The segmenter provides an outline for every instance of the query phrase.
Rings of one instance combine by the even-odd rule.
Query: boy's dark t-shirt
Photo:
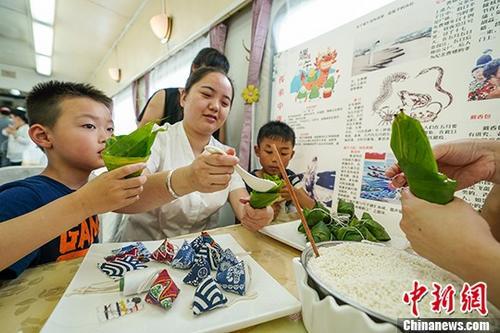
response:
[[[86,219],[80,224],[63,233],[59,236],[24,257],[9,267],[0,272],[0,279],[12,279],[18,277],[27,267],[45,263],[75,258],[85,255],[91,244],[98,241],[99,225],[98,217],[95,215]],[[63,184],[46,176],[38,175],[21,180],[5,184],[0,187],[0,223],[7,220],[20,216],[35,210],[57,199],[74,192],[74,191]]]

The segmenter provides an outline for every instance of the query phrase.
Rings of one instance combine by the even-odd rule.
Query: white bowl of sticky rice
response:
[[[321,299],[327,296],[333,296],[338,305],[348,305],[368,315],[363,317],[376,323],[389,323],[398,326],[398,318],[412,318],[411,307],[403,301],[403,295],[413,290],[413,281],[417,281],[428,288],[428,292],[422,301],[418,303],[420,318],[485,318],[475,311],[465,314],[460,311],[460,293],[465,283],[455,275],[442,269],[426,259],[406,251],[374,243],[365,242],[331,241],[318,244],[319,257],[315,257],[312,249],[309,245],[303,252],[301,258],[301,263],[309,278],[309,287],[314,289]],[[430,304],[434,299],[432,293],[433,283],[437,283],[444,287],[450,284],[455,288],[455,311],[447,315],[444,310],[439,313],[433,312]],[[494,317],[498,318],[498,310],[488,303],[489,318]]]

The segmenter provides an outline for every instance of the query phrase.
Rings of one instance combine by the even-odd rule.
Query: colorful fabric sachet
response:
[[[187,269],[191,268],[194,263],[195,256],[195,252],[191,246],[187,241],[184,241],[183,245],[182,246],[177,253],[171,263],[172,267],[180,269]]]
[[[105,260],[109,262],[112,261],[129,256],[133,257],[144,263],[149,261],[150,253],[149,251],[142,242],[136,242],[135,244],[131,244],[111,251],[112,255],[105,257]]]
[[[219,253],[222,252],[222,248],[221,247],[207,232],[204,231],[200,233],[204,243],[210,246],[219,252]]]
[[[242,296],[246,293],[246,287],[247,277],[245,263],[241,261],[236,264],[222,271],[218,271],[216,275],[216,281],[220,286],[220,287],[226,291],[238,294]]]
[[[221,291],[218,287],[214,280],[208,275],[198,286],[195,291],[192,307],[194,315],[198,315],[204,312],[212,310],[219,307],[223,307],[228,301]]]
[[[167,310],[170,308],[177,297],[180,291],[180,290],[170,276],[166,269],[163,269],[158,275],[158,276],[152,284],[145,299],[147,303],[158,305]]]
[[[144,308],[144,304],[139,296],[131,298],[121,299],[116,302],[104,305],[104,306],[97,308],[98,316],[99,320],[104,322],[109,320],[118,318],[128,314],[140,311]]]
[[[121,278],[126,272],[141,269],[148,267],[140,261],[134,257],[130,256],[124,256],[126,257],[114,259],[114,261],[102,263],[98,263],[97,266],[100,270],[112,278]]]
[[[220,252],[215,248],[214,248],[207,243],[203,243],[196,254],[195,258],[202,258],[206,260],[209,264],[211,270],[216,270],[218,266],[220,259]]]
[[[183,280],[184,283],[192,285],[196,287],[202,281],[208,276],[210,275],[210,266],[208,262],[205,258],[202,257],[195,259],[195,262],[191,269],[191,271],[187,274]]]
[[[200,235],[193,240],[190,244],[194,251],[197,253],[199,252],[203,244],[206,244],[210,246],[216,250],[220,253],[223,250],[220,246],[207,232],[203,231]]]
[[[236,265],[239,261],[231,250],[231,249],[227,248],[227,249],[222,251],[220,258],[219,263],[217,270],[217,274],[226,270],[230,267]]]
[[[163,243],[151,254],[151,258],[158,262],[167,263],[171,263],[174,257],[175,253],[175,249],[173,244],[166,239],[165,239]]]

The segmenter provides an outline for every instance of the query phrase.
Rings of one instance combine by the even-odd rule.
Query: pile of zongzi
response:
[[[337,210],[337,214],[331,214],[328,208],[327,208],[319,202],[311,209],[304,208],[303,212],[315,242],[320,242],[333,240],[356,241],[366,240],[375,242],[388,241],[391,239],[384,227],[373,219],[370,214],[365,212],[359,220],[355,214],[354,203],[339,199]],[[298,231],[305,234],[306,233],[301,223],[298,228]]]

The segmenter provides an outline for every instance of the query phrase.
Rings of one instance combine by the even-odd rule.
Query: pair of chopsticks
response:
[[[280,171],[282,177],[285,182],[288,189],[291,195],[292,200],[298,212],[301,219],[301,222],[306,232],[307,237],[313,249],[315,256],[319,258],[319,253],[316,244],[309,228],[296,194],[294,187],[291,184],[282,161],[278,150],[275,144],[272,144],[273,151],[277,158]]]

